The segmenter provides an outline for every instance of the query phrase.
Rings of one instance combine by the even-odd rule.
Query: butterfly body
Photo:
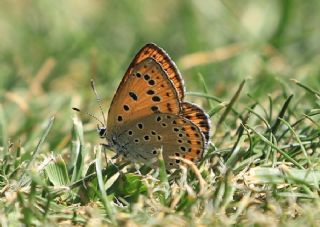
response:
[[[158,153],[161,149],[168,169],[178,167],[180,161],[170,157],[182,157],[196,162],[201,156],[206,148],[209,140],[210,122],[208,117],[201,108],[193,104],[183,101],[184,95],[184,84],[179,72],[175,65],[166,52],[154,44],[148,44],[139,51],[135,57],[122,80],[112,101],[108,114],[107,127],[106,132],[102,134],[106,139],[109,146],[119,154],[130,160],[137,160],[146,163],[157,164]]]

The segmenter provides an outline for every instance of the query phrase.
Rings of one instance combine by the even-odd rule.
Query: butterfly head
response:
[[[97,125],[97,130],[100,137],[101,138],[106,138],[107,129],[106,126],[102,125],[103,126]]]

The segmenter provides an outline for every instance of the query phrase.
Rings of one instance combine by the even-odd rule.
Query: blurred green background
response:
[[[0,2],[0,98],[7,128],[7,136],[14,141],[19,141],[27,148],[37,141],[32,139],[50,116],[55,115],[56,119],[53,129],[49,136],[51,149],[65,147],[70,139],[71,118],[74,114],[70,108],[76,106],[86,111],[95,113],[98,109],[90,85],[90,79],[94,78],[103,101],[106,112],[115,91],[132,58],[141,47],[149,42],[153,42],[165,49],[177,64],[184,77],[187,91],[204,92],[199,75],[203,75],[209,95],[216,96],[224,100],[229,100],[243,79],[250,78],[245,87],[244,94],[248,93],[262,103],[266,102],[269,95],[275,98],[284,94],[305,93],[289,80],[294,78],[319,90],[320,84],[320,57],[319,53],[320,47],[319,11],[320,1],[316,0],[303,1],[297,0],[266,0],[220,1],[216,0],[156,1],[139,0],[107,1],[98,0],[86,1],[56,1],[6,0]],[[187,98],[209,109],[204,99],[187,96]],[[83,116],[89,122],[88,131],[95,129],[95,121]],[[248,104],[246,95],[241,95],[244,105]],[[302,105],[309,105],[307,96]]]

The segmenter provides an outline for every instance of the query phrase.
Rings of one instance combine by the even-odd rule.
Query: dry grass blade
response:
[[[233,57],[238,54],[246,48],[246,45],[237,43],[236,44],[232,44],[228,46],[216,49],[216,50],[209,52],[202,52],[190,54],[185,56],[178,61],[182,68],[186,70],[200,65],[218,62],[218,61],[222,61],[230,58]]]
[[[185,164],[193,171],[199,182],[199,189],[198,196],[199,196],[203,195],[205,191],[205,187],[207,184],[205,180],[203,178],[200,171],[194,162],[191,161],[180,157],[171,157],[169,158],[180,160]]]

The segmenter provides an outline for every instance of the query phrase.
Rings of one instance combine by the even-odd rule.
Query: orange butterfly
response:
[[[106,138],[108,144],[107,146],[119,154],[130,160],[137,160],[146,163],[157,164],[158,152],[162,149],[164,159],[168,169],[177,168],[181,160],[169,158],[172,156],[180,157],[194,161],[198,161],[207,147],[209,139],[210,123],[209,118],[199,106],[184,101],[184,84],[179,71],[174,63],[163,49],[154,44],[146,44],[138,53],[133,60],[126,72],[120,84],[112,101],[108,114],[107,127],[99,128],[99,134],[101,138]]]

